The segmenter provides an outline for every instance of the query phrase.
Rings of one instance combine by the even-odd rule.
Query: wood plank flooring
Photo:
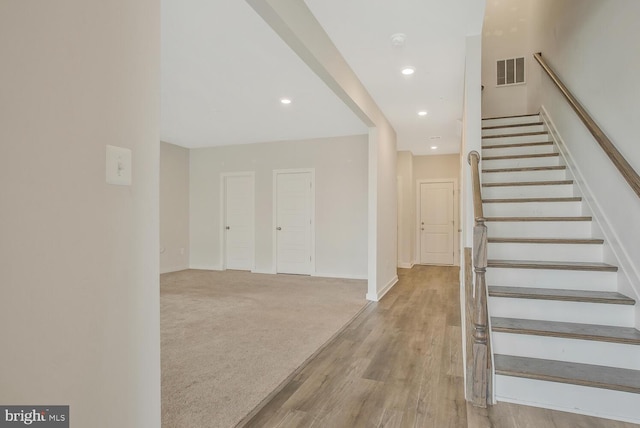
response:
[[[573,184],[573,180],[554,180],[552,181],[544,181],[512,182],[500,182],[482,183],[482,187],[501,187],[524,186],[530,186],[553,185],[569,185]]]
[[[640,371],[613,367],[600,366],[562,361],[558,361],[495,354],[496,374],[556,382],[601,388],[640,394]]]
[[[597,303],[628,305],[634,305],[636,301],[617,292],[578,290],[554,289],[519,287],[495,286],[489,286],[489,296],[494,297],[529,299],[550,300]]]
[[[499,332],[554,337],[572,338],[584,340],[591,340],[615,343],[622,343],[640,345],[640,332],[632,327],[625,327],[600,325],[539,320],[491,317],[492,332]]]
[[[630,425],[572,414],[501,403],[488,409],[467,408],[463,383],[458,269],[451,267],[415,266],[412,270],[399,269],[400,282],[379,302],[372,303],[275,392],[272,397],[238,426],[282,428],[307,427],[332,428],[371,427],[458,428],[570,427],[626,427]]]
[[[456,428],[466,426],[466,406],[463,386],[458,268],[417,266],[410,270],[399,270],[400,282],[379,302],[371,305],[345,329],[313,360],[305,367],[244,426],[251,427],[447,427]]]
[[[489,260],[487,266],[497,268],[542,269],[565,270],[595,271],[616,272],[618,268],[609,264],[596,262],[557,262],[537,261],[515,260]]]

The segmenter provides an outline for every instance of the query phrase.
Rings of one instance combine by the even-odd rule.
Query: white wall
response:
[[[413,173],[413,154],[409,151],[399,151],[397,154],[397,170],[399,187],[398,202],[399,207],[398,230],[398,267],[409,268],[413,266],[415,258],[415,197]]]
[[[377,128],[370,128],[369,137],[369,166],[370,170],[369,181],[369,224],[376,227],[370,227],[369,234],[369,286],[367,297],[370,300],[378,301],[398,282],[397,269],[398,248],[397,227],[397,148],[395,131],[385,121],[379,120]],[[370,281],[375,274],[375,282]]]
[[[316,222],[316,276],[367,278],[367,166],[368,158],[367,137],[363,135],[299,141],[276,142],[197,149],[190,150],[190,242],[191,248],[190,263],[192,268],[217,269],[221,268],[220,239],[220,172],[255,171],[256,213],[255,271],[274,273],[272,248],[273,230],[273,194],[272,173],[276,169],[315,168]]]
[[[100,3],[77,0],[46,2],[24,0],[0,2],[0,80],[2,87],[0,101],[0,195],[2,218],[0,225],[0,335],[3,345],[0,354],[0,404],[58,404],[71,406],[71,427],[160,427],[160,359],[158,265],[159,109],[160,3],[156,0],[114,0]],[[123,146],[133,151],[133,182],[130,187],[109,185],[105,182],[105,145]]]
[[[414,245],[417,260],[419,251],[419,232],[417,229],[417,213],[419,212],[417,196],[418,188],[415,183],[421,180],[438,180],[443,179],[453,181],[455,189],[454,204],[454,265],[459,265],[460,261],[460,237],[457,231],[460,227],[459,214],[459,196],[460,158],[459,154],[443,155],[417,156],[413,157],[413,165],[414,191],[412,195],[413,209],[414,214],[412,222],[412,233],[414,237]],[[415,263],[420,262],[416,260]]]
[[[298,55],[369,128],[368,238],[368,286],[367,299],[378,301],[397,281],[396,265],[397,261],[397,215],[396,152],[397,144],[395,131],[366,89],[303,1],[295,0],[270,1],[266,0],[246,0]]]
[[[535,24],[532,40],[532,49],[541,51],[547,61],[610,138],[636,171],[640,171],[640,157],[638,109],[640,58],[633,46],[638,37],[637,23],[640,16],[640,2],[633,0],[538,0],[532,14]],[[623,270],[621,289],[640,297],[640,230],[637,226],[640,215],[640,199],[630,188],[546,76],[542,76],[540,83],[540,103],[550,115],[580,174],[579,185],[587,191],[587,201],[600,221],[609,245],[607,260],[613,263],[619,262]],[[636,316],[636,325],[640,327],[640,316]]]
[[[161,142],[160,151],[160,273],[177,271],[189,268],[189,150],[169,143]]]
[[[426,179],[436,179],[445,178],[458,180],[460,172],[460,154],[452,154],[448,155],[414,156],[413,158],[413,166],[414,180]]]
[[[527,97],[529,92],[530,78],[535,83],[537,62],[532,58],[532,52],[529,43],[529,31],[531,23],[530,6],[538,0],[503,0],[494,2],[487,2],[482,37],[482,84],[484,88],[482,96],[482,117],[495,117],[533,113],[538,112],[539,105],[529,105]],[[525,83],[498,87],[496,80],[496,61],[516,57],[525,57]]]
[[[470,169],[467,159],[469,153],[474,150],[481,154],[481,77],[480,73],[481,67],[481,35],[468,36],[466,42],[465,82],[461,154],[461,204],[462,242],[461,247],[472,247],[474,219],[473,210],[473,194],[470,173]],[[460,283],[463,283],[463,276]]]

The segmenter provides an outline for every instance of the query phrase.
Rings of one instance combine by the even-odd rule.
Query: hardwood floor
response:
[[[400,282],[379,302],[371,304],[285,383],[266,403],[238,426],[282,428],[303,427],[335,428],[360,427],[514,428],[629,427],[634,425],[566,413],[502,403],[488,409],[477,409],[466,405],[463,386],[458,268],[444,267],[416,266],[412,269],[399,269]]]
[[[457,427],[466,427],[466,407],[463,388],[458,278],[458,268],[417,266],[410,270],[399,270],[400,281],[380,302],[372,304],[362,313],[304,368],[247,423],[247,427]]]

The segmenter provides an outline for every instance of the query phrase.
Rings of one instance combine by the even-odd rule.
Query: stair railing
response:
[[[613,143],[568,89],[554,71],[550,67],[542,57],[542,53],[535,53],[534,57],[558,88],[573,109],[621,174],[636,194],[640,197],[640,177],[638,174],[617,149]]]
[[[485,274],[487,266],[487,229],[483,212],[481,188],[479,169],[480,155],[477,151],[471,151],[468,156],[468,161],[471,167],[471,176],[473,191],[473,200],[475,224],[473,231],[473,246],[472,255],[475,275],[473,305],[473,338],[471,376],[471,401],[474,406],[485,407],[490,400],[491,378],[490,336],[488,332],[488,319],[487,294]]]

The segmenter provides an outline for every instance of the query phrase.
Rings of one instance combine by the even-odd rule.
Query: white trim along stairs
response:
[[[495,365],[495,396],[497,400],[640,423],[640,332],[634,328],[634,299],[619,293],[617,285],[617,267],[603,262],[603,241],[592,236],[592,219],[581,198],[575,196],[574,182],[540,116],[534,115],[483,119],[482,178],[483,205],[489,237],[487,277],[491,331]]]

